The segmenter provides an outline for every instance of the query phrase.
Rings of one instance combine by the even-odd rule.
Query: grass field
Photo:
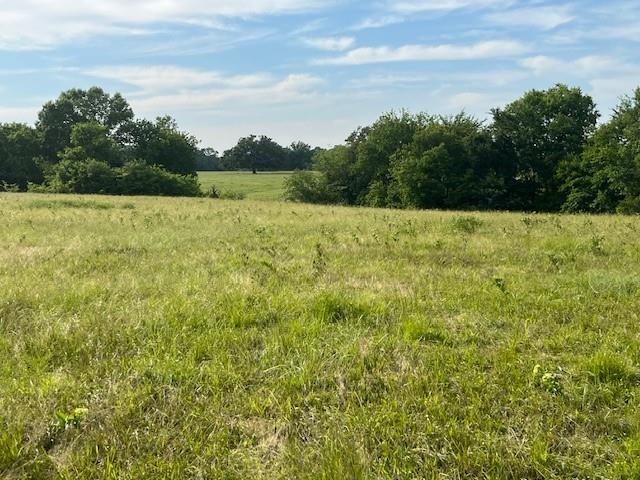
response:
[[[238,193],[244,195],[246,199],[257,200],[280,200],[284,192],[284,182],[291,174],[291,172],[260,172],[254,175],[250,172],[199,172],[199,178],[204,191],[214,185],[221,193]]]
[[[217,200],[51,196],[1,194],[0,207],[0,477],[48,479],[236,479],[591,478],[639,478],[640,474],[640,218],[627,217],[415,212],[304,206],[277,202],[233,202]]]

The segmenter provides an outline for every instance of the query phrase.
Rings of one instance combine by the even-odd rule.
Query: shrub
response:
[[[139,162],[132,162],[118,169],[118,193],[125,195],[144,195],[177,196],[194,197],[202,195],[197,177],[192,175],[182,175],[171,173],[156,165],[149,165]]]
[[[331,203],[336,201],[336,197],[329,190],[323,177],[314,172],[306,171],[297,171],[285,181],[285,199],[290,201],[308,203]]]
[[[0,192],[11,192],[15,193],[20,191],[20,189],[19,185],[13,183],[9,183],[4,181],[0,181]]]
[[[246,195],[245,193],[227,190],[222,192],[221,192],[219,196],[220,199],[231,200],[241,200],[245,199]]]
[[[203,196],[209,198],[218,199],[221,197],[220,193],[217,188],[213,185],[203,192]]]
[[[112,168],[107,163],[92,159],[81,160],[74,158],[67,158],[50,167],[47,173],[45,184],[41,186],[30,184],[29,189],[36,192],[93,194],[144,195],[173,196],[183,196],[192,197],[203,195],[196,176],[173,174],[157,166],[152,166],[137,162],[133,162],[119,168]]]
[[[617,212],[621,214],[633,215],[634,214],[640,214],[640,196],[638,197],[628,197],[620,202],[617,208]]]
[[[483,221],[479,218],[474,216],[461,216],[455,218],[452,223],[453,228],[458,231],[462,233],[469,234],[473,234],[483,225]]]
[[[117,178],[116,171],[110,167],[107,163],[92,159],[80,160],[69,158],[61,161],[55,165],[51,166],[46,175],[46,184],[41,188],[30,187],[31,192],[35,190],[56,193],[102,194],[112,194],[117,193]]]

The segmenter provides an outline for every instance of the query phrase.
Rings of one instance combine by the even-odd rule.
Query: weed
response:
[[[312,273],[314,277],[318,277],[322,276],[326,272],[327,266],[327,255],[325,250],[321,243],[316,243],[315,248],[315,255],[313,259],[312,266]]]
[[[560,395],[563,391],[563,387],[562,383],[563,375],[561,370],[553,372],[544,371],[540,365],[535,365],[533,372],[533,384],[554,395]]]
[[[455,230],[464,234],[473,234],[477,232],[483,224],[483,222],[480,218],[473,216],[462,216],[454,218],[452,223]]]
[[[503,294],[507,294],[507,286],[506,281],[502,278],[495,278],[494,277],[493,282],[496,288],[498,288]]]
[[[595,255],[599,255],[600,256],[605,255],[604,240],[605,240],[604,236],[595,234],[591,236],[590,243],[590,248],[591,252]]]

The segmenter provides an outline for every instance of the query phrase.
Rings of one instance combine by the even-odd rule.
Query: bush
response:
[[[174,196],[182,196],[193,197],[202,195],[198,181],[195,176],[173,174],[157,166],[150,166],[136,161],[119,168],[112,168],[107,163],[92,159],[82,160],[68,158],[51,167],[47,173],[45,184],[41,186],[31,184],[29,190],[39,192],[92,194],[143,195]]]
[[[640,214],[640,197],[627,197],[618,204],[617,211],[618,213],[623,214],[631,215],[636,214]]]
[[[143,195],[176,196],[194,197],[202,195],[197,177],[194,175],[182,175],[171,173],[158,166],[147,165],[139,162],[132,162],[118,169],[118,193],[125,195]]]
[[[218,189],[213,185],[203,192],[203,196],[208,198],[219,199],[220,197],[220,193]]]
[[[306,171],[298,171],[291,175],[285,182],[285,199],[290,201],[308,203],[331,203],[336,201],[335,195],[330,192],[323,177],[314,172]]]
[[[9,192],[16,193],[21,191],[19,185],[11,183],[8,183],[4,181],[0,181],[0,192]]]
[[[231,200],[243,200],[246,198],[246,194],[242,192],[238,192],[227,190],[226,191],[222,191],[219,196],[220,199]]]
[[[117,178],[116,171],[110,167],[107,163],[92,159],[82,160],[78,160],[69,158],[61,161],[58,164],[51,166],[46,175],[46,183],[40,188],[36,188],[30,187],[31,192],[35,190],[56,193],[101,194],[112,194],[117,193]]]

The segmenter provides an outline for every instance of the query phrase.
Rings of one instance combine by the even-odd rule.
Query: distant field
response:
[[[17,194],[0,195],[0,478],[74,479],[597,479],[640,478],[640,217],[421,212],[314,206],[275,202]]]
[[[281,199],[284,192],[284,182],[291,174],[291,172],[260,172],[254,175],[250,172],[199,172],[199,176],[202,187],[206,190],[213,184],[222,192],[240,193],[245,195],[247,199],[260,200],[277,200]]]

